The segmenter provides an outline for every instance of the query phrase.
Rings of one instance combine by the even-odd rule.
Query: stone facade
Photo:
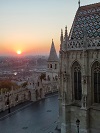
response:
[[[45,92],[42,81],[40,78],[41,74],[41,72],[38,72],[34,71],[33,76],[33,77],[29,79],[28,84],[28,86],[27,86],[31,93],[31,99],[32,101],[36,101],[44,98],[45,97],[45,93],[43,92]]]
[[[24,102],[28,100],[31,100],[30,93],[30,91],[26,88],[20,88],[18,89],[13,89],[9,92],[2,93],[2,89],[1,91],[0,100],[0,112],[5,110],[9,108],[10,107],[15,106],[20,103]]]
[[[27,86],[29,90],[31,93],[31,97],[32,101],[35,101],[45,98],[45,95],[50,93],[57,92],[58,90],[58,79],[59,63],[59,59],[58,59],[54,44],[53,39],[52,42],[49,56],[47,62],[47,67],[45,71],[41,69],[39,71],[39,69],[34,71],[33,74],[33,75],[28,81],[28,86]],[[41,74],[44,78],[42,80],[41,78]]]
[[[69,36],[68,37],[67,31],[67,27],[65,30],[65,35],[63,38],[63,31],[61,31],[61,42],[59,55],[60,57],[59,81],[59,106],[61,126],[61,133],[76,133],[79,129],[79,133],[99,133],[100,131],[100,125],[99,127],[100,119],[100,21],[98,21],[100,18],[100,3],[96,3],[98,4],[95,4],[79,7],[74,20]],[[77,127],[76,121],[80,120],[79,127]]]

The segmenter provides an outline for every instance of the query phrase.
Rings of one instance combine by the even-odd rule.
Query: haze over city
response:
[[[0,129],[2,133],[71,133],[100,133],[100,0],[0,0]]]
[[[16,0],[0,0],[0,55],[18,55],[16,54],[18,50],[22,52],[22,55],[36,55],[41,54],[48,55],[51,44],[52,38],[53,38],[57,52],[59,52],[60,38],[60,37],[61,27],[64,31],[66,24],[68,28],[68,32],[69,32],[76,12],[78,8],[78,1],[76,0],[77,1],[69,0],[71,1],[65,0]],[[99,0],[81,0],[81,6],[99,2]]]

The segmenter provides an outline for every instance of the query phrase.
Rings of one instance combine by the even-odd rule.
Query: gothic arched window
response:
[[[73,81],[74,95],[74,99],[77,100],[81,100],[82,94],[81,80],[81,67],[80,66],[76,61],[73,65]]]
[[[94,96],[94,103],[100,103],[100,63],[99,62],[95,62],[92,68],[92,76],[93,82]]]

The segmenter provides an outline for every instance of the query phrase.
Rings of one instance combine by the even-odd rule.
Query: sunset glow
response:
[[[22,53],[21,50],[18,50],[17,53],[18,54],[20,55]]]
[[[55,46],[57,53],[59,53],[60,43],[60,37],[61,29],[63,29],[63,34],[65,34],[65,28],[67,25],[68,30],[68,34],[73,23],[73,19],[75,15],[78,8],[78,1],[74,1],[72,0],[68,1],[64,0],[63,1],[59,0],[50,0],[52,1],[46,0],[42,0],[44,1],[38,0],[10,0],[0,0],[0,55],[15,55],[16,57],[16,52],[18,55],[41,55],[39,54],[47,55],[49,54],[50,46],[51,46],[52,38],[53,38]],[[81,2],[81,6],[88,4],[97,3],[100,1],[100,0],[85,0]],[[72,11],[72,8],[69,7],[74,7]],[[69,15],[70,12],[70,17]],[[22,54],[21,53],[22,50]]]

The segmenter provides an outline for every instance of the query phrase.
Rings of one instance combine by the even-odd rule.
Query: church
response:
[[[61,127],[61,133],[100,133],[100,3],[97,3],[89,5],[84,6],[80,6],[80,1],[79,3],[79,7],[76,13],[69,35],[68,35],[67,31],[67,27],[65,28],[65,32],[63,36],[63,32],[61,29],[61,33],[60,42],[61,40],[60,47],[59,56],[60,60],[59,77],[59,116]]]

